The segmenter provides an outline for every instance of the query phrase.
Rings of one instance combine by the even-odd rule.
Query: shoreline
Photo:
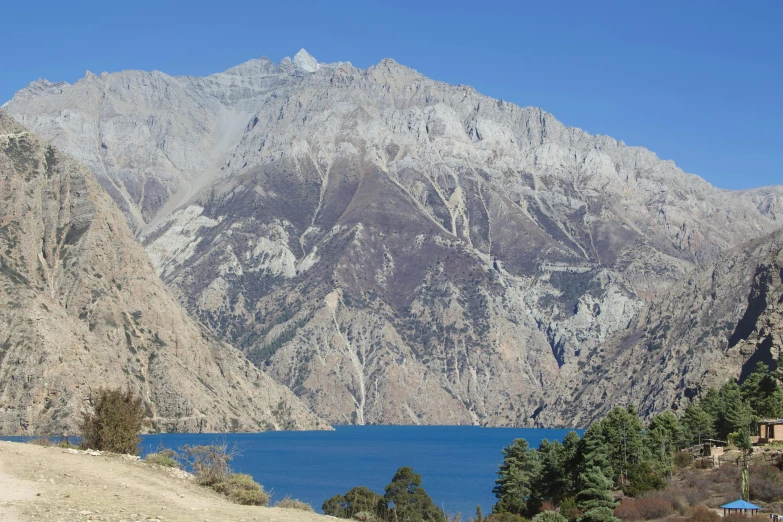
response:
[[[218,521],[223,520],[275,522],[318,522],[327,520],[326,516],[299,510],[270,507],[243,506],[229,502],[225,497],[207,488],[195,484],[189,474],[173,468],[166,468],[139,460],[131,456],[102,453],[90,454],[54,447],[46,447],[17,442],[0,441],[0,519],[10,522],[35,521],[54,522],[61,520],[90,520],[115,522],[143,520],[164,522],[201,520]]]

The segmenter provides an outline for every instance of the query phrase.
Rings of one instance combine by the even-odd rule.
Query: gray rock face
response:
[[[484,97],[469,87],[437,83],[389,59],[364,71],[346,63],[322,65],[303,50],[290,61],[255,60],[202,79],[133,71],[88,77],[54,94],[30,88],[7,104],[7,111],[89,165],[134,226],[163,279],[174,288],[187,308],[219,335],[246,350],[252,360],[332,422],[389,423],[571,424],[594,375],[585,372],[610,361],[606,346],[699,263],[781,226],[781,187],[742,192],[723,191],[642,149],[563,125],[546,112]]]
[[[567,414],[585,423],[600,415],[611,405],[631,402],[640,406],[640,412],[648,414],[672,407],[676,409],[686,406],[690,399],[713,387],[718,387],[728,380],[751,372],[759,361],[774,367],[783,345],[783,229],[723,253],[701,265],[649,305],[629,329],[616,335],[605,344],[607,357],[584,368],[588,378],[580,401],[567,409]]]
[[[0,111],[0,320],[0,434],[74,433],[81,412],[90,408],[90,400],[97,389],[108,386],[130,388],[144,400],[152,429],[167,431],[207,431],[326,428],[292,393],[255,368],[239,351],[219,341],[189,317],[158,278],[144,250],[128,229],[126,220],[87,169],[38,138]]]

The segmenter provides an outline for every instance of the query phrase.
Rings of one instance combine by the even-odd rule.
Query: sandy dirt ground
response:
[[[8,442],[0,442],[0,522],[30,521],[149,521],[207,521],[324,522],[333,518],[297,510],[243,506],[232,504],[215,492],[197,485],[181,471],[164,468],[121,456],[76,454],[60,448]]]

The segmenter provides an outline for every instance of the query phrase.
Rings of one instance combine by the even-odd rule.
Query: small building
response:
[[[724,511],[724,516],[732,514],[749,515],[754,517],[760,509],[760,507],[740,499],[724,505],[720,506]]]
[[[712,442],[708,442],[703,445],[702,450],[702,456],[707,457],[711,457],[722,456],[724,453],[724,446],[716,445]]]
[[[766,444],[778,441],[783,442],[783,419],[763,419],[758,422],[759,430],[758,444]]]

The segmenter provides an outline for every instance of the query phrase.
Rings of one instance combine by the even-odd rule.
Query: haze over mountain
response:
[[[215,339],[180,307],[156,274],[145,253],[111,199],[97,185],[88,170],[23,128],[0,110],[0,352],[0,434],[59,434],[75,432],[82,411],[88,409],[94,392],[104,386],[127,386],[143,399],[152,430],[172,431],[211,431],[320,428],[327,427],[289,392],[256,368],[235,349]]]
[[[693,342],[693,361],[677,381],[661,371],[681,362],[679,340],[644,344],[646,325],[688,316],[704,293],[679,294],[681,286],[727,255],[750,239],[775,243],[772,233],[783,225],[783,187],[735,192],[721,190],[640,148],[564,126],[545,111],[491,99],[468,87],[437,83],[389,59],[363,71],[347,63],[321,64],[303,50],[278,64],[262,58],[201,79],[135,71],[86,76],[73,85],[38,80],[3,107],[14,117],[90,167],[140,238],[160,275],[188,309],[221,338],[242,348],[266,373],[288,386],[328,422],[561,425],[590,420],[608,399],[642,402],[646,412],[667,407],[702,384],[715,381],[719,363],[735,369],[742,365],[738,346]],[[755,253],[730,276],[726,287],[749,292]],[[730,313],[721,312],[716,340],[743,309],[736,302]],[[641,375],[656,372],[629,390],[627,375]],[[664,355],[656,360],[652,344]]]

